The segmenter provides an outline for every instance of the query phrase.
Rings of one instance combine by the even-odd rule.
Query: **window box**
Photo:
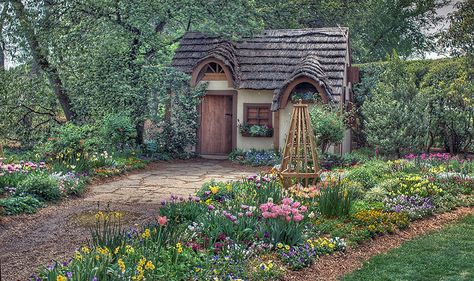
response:
[[[241,135],[245,137],[273,137],[273,132],[272,122],[271,103],[244,103],[244,122],[238,125]]]
[[[265,125],[253,125],[246,123],[242,124],[239,124],[239,130],[242,136],[245,137],[272,137],[273,135],[273,128],[269,126]]]

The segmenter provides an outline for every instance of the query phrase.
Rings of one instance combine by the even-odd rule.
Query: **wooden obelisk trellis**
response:
[[[300,100],[298,104],[294,105],[291,118],[291,124],[288,132],[280,169],[280,174],[282,178],[284,187],[288,187],[294,184],[300,183],[304,186],[316,184],[319,178],[319,167],[314,132],[311,126],[310,118],[308,110],[308,105],[304,104]]]

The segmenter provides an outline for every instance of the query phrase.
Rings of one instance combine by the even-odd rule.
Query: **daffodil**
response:
[[[219,187],[217,186],[212,186],[209,188],[212,194],[214,194],[218,193],[219,189]]]

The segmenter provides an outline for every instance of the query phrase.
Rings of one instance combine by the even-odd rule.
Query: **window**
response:
[[[225,80],[227,79],[223,68],[222,67],[222,66],[217,63],[213,62],[210,62],[207,66],[205,70],[203,80]]]
[[[244,103],[244,122],[250,125],[263,125],[272,126],[272,116],[270,108],[271,108],[271,104],[263,103]]]

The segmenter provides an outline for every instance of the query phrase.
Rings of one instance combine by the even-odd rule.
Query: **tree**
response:
[[[32,65],[31,69],[34,73],[37,67],[46,74],[67,117],[72,115],[75,123],[92,123],[108,114],[128,111],[137,129],[137,143],[143,143],[143,122],[149,115],[149,97],[153,90],[162,86],[160,79],[160,69],[168,66],[179,41],[186,31],[193,30],[222,35],[233,38],[252,33],[260,29],[262,23],[255,13],[254,0],[214,1],[190,0],[185,1],[169,0],[160,1],[152,0],[133,1],[119,0],[51,0],[45,1],[21,0],[8,0],[13,11],[13,17],[5,34],[6,38],[16,46],[11,51],[19,63]]]
[[[12,6],[24,36],[25,37],[29,47],[29,51],[35,63],[45,72],[61,106],[67,120],[73,119],[75,115],[72,109],[71,101],[65,88],[57,67],[51,64],[47,56],[47,51],[45,47],[41,45],[36,32],[30,18],[29,18],[25,7],[21,0],[9,0]]]
[[[263,0],[258,3],[267,28],[335,27],[340,26],[349,27],[354,60],[359,63],[383,60],[394,50],[401,56],[406,58],[415,54],[421,54],[425,51],[434,48],[434,37],[426,34],[425,30],[442,20],[437,14],[437,9],[445,5],[449,1],[443,0],[330,0],[295,0],[291,1],[271,0]]]
[[[465,55],[474,56],[474,0],[459,1],[455,6],[457,10],[449,15],[450,25],[447,31],[441,32],[441,39],[440,43],[442,47],[450,49],[453,55]]]
[[[375,146],[380,148],[382,152],[389,153],[395,153],[400,157],[402,150],[413,149],[421,149],[425,141],[426,131],[427,124],[424,120],[422,112],[417,95],[417,89],[412,76],[408,73],[405,65],[400,59],[396,53],[394,53],[379,81],[373,90],[372,95],[368,97],[362,106],[362,112],[364,116],[364,129],[369,145]]]

